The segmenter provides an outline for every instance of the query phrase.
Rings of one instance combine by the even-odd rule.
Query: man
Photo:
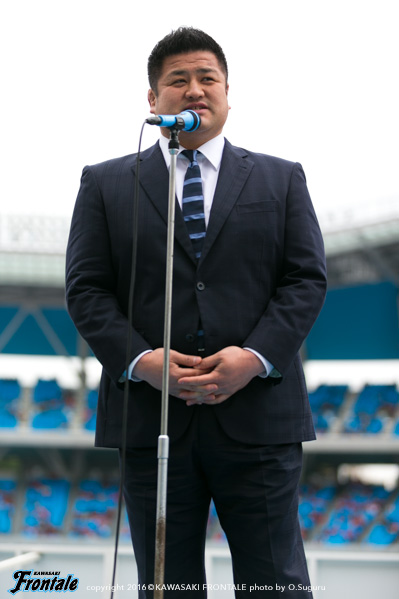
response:
[[[202,117],[198,131],[180,133],[181,150],[198,150],[198,154],[179,154],[177,161],[176,210],[170,375],[169,437],[171,441],[168,482],[165,583],[191,586],[191,591],[166,591],[167,597],[205,596],[204,547],[209,504],[212,497],[231,550],[237,597],[263,596],[267,585],[269,598],[286,595],[294,599],[310,596],[308,576],[297,514],[302,441],[315,439],[299,351],[323,304],[327,282],[322,238],[300,165],[234,147],[221,135],[228,113],[227,62],[219,45],[204,32],[183,27],[158,42],[149,59],[149,106],[152,114],[177,114],[190,108]],[[132,202],[136,165],[135,154],[84,169],[72,223],[67,255],[67,302],[73,320],[103,366],[99,398],[96,445],[120,448],[132,232]],[[124,491],[141,585],[153,583],[157,457],[156,448],[159,433],[163,356],[163,334],[168,173],[168,130],[162,130],[161,141],[141,155],[138,250],[129,377],[127,477]],[[205,201],[198,217],[185,216],[193,178],[196,185],[195,201]],[[191,233],[192,218],[202,221],[203,233]],[[142,590],[141,598],[153,595]]]

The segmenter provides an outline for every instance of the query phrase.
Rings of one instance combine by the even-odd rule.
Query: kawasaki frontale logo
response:
[[[41,572],[30,570],[18,570],[14,572],[13,577],[16,581],[15,585],[12,589],[8,589],[8,592],[14,595],[19,592],[33,591],[34,592],[40,591],[49,592],[64,592],[68,591],[73,592],[78,588],[79,579],[75,578],[73,574],[68,574],[67,577],[60,577],[60,572]]]

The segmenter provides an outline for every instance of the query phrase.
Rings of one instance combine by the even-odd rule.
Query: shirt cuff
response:
[[[274,366],[263,356],[256,351],[248,347],[244,347],[243,349],[247,350],[253,353],[262,363],[264,367],[264,372],[260,373],[258,376],[261,378],[267,378],[272,371],[274,370]]]
[[[134,382],[141,382],[142,379],[139,378],[133,375],[133,371],[136,365],[139,361],[144,355],[152,352],[154,350],[145,350],[136,357],[130,364],[128,370],[128,378]]]
[[[145,354],[150,353],[154,350],[145,350],[136,357],[130,364],[128,368],[128,379],[133,381],[134,382],[141,382],[141,379],[140,379],[132,374],[135,367],[138,362]],[[124,371],[118,382],[120,383],[124,383],[126,379],[126,371]]]

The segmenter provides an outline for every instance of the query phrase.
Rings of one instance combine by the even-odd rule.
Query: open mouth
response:
[[[200,112],[207,109],[207,107],[205,104],[201,103],[193,103],[185,107],[185,110],[192,110],[196,112]]]

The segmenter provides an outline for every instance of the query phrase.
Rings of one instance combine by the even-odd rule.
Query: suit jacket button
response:
[[[205,289],[205,284],[203,282],[199,281],[200,282],[197,282],[196,286],[197,290],[202,291]]]
[[[193,342],[195,338],[196,337],[192,334],[187,334],[186,337],[185,337],[188,342]]]

